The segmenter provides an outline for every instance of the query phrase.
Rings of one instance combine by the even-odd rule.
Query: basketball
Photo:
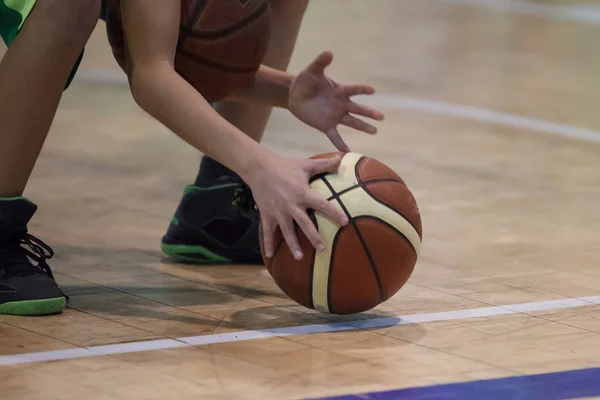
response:
[[[278,229],[274,256],[269,259],[265,257],[262,245],[262,229],[260,235],[262,252],[267,269],[280,289],[292,299],[305,307],[332,314],[353,314],[369,310],[390,298],[400,290],[412,274],[418,257],[422,236],[421,218],[415,198],[402,179],[391,169],[379,161],[354,153],[345,153],[337,173],[314,177],[310,183],[311,189],[333,202],[345,212],[349,219],[348,226],[342,227],[317,213],[309,212],[310,217],[325,241],[326,251],[317,253],[299,227],[295,228],[304,254],[303,260],[295,260]],[[330,157],[335,154],[323,154],[312,158]]]
[[[181,0],[181,19],[180,32],[175,59],[175,70],[202,94],[207,101],[212,102],[224,99],[234,91],[248,83],[258,69],[264,57],[269,43],[271,24],[271,10],[269,0]],[[122,69],[126,71],[125,44],[121,20],[120,0],[110,0],[107,7],[106,22],[109,42],[115,58]]]

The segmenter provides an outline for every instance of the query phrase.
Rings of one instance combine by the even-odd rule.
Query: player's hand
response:
[[[338,156],[327,159],[294,159],[284,158],[278,155],[273,155],[261,161],[260,165],[247,181],[251,188],[253,195],[261,214],[265,255],[269,258],[273,256],[275,249],[275,234],[278,225],[295,259],[301,259],[303,255],[296,233],[294,222],[300,227],[317,251],[325,250],[325,245],[318,231],[307,214],[307,209],[311,209],[342,225],[347,225],[348,220],[343,211],[337,208],[324,197],[311,191],[308,183],[311,177],[319,174],[336,172],[342,159]]]
[[[351,98],[357,95],[372,95],[376,91],[372,86],[359,84],[347,85],[338,83],[325,76],[325,70],[332,62],[334,55],[330,52],[323,52],[304,70],[292,82],[288,104],[289,110],[301,121],[325,133],[337,149],[342,152],[350,152],[350,149],[339,134],[337,126],[341,124],[366,133],[373,134],[377,133],[377,127],[355,116],[360,116],[375,120],[383,120],[384,114],[377,110],[354,102]]]

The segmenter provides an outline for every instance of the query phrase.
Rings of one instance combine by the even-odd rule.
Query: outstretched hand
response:
[[[382,112],[367,106],[356,103],[351,98],[357,95],[372,95],[376,91],[372,86],[359,84],[348,85],[335,82],[325,75],[325,69],[333,62],[333,54],[329,52],[323,52],[303,71],[293,79],[290,91],[289,104],[289,111],[300,120],[326,134],[335,147],[340,151],[345,152],[351,151],[338,132],[337,126],[341,124],[369,134],[377,134],[377,127],[355,116],[356,115],[376,120],[383,120],[384,116]]]

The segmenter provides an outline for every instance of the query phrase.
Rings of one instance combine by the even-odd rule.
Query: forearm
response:
[[[169,64],[136,70],[131,73],[130,81],[132,92],[137,103],[147,112],[195,148],[231,169],[245,179],[258,161],[263,158],[267,150],[240,131],[220,116],[203,97],[175,72]]]
[[[260,104],[287,109],[290,89],[294,76],[284,72],[262,65],[248,85],[229,96],[228,100],[244,102],[251,102],[255,104]]]

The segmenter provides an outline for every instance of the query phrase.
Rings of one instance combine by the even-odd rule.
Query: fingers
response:
[[[305,208],[314,210],[322,214],[344,226],[348,223],[348,219],[345,213],[329,201],[324,197],[313,192],[309,192],[304,203]],[[319,159],[307,160],[307,171],[310,176],[337,172],[341,162],[341,158],[338,156],[328,159]]]
[[[338,131],[336,127],[333,127],[326,132],[326,135],[330,140],[335,147],[340,151],[346,153],[351,152],[351,150],[347,144],[346,144],[341,136]]]
[[[322,53],[307,67],[307,71],[312,74],[319,75],[324,75],[325,69],[332,63],[333,59],[333,54],[328,51]]]
[[[337,207],[331,202],[322,196],[315,193],[311,193],[306,200],[306,207],[312,209],[324,215],[330,219],[339,223],[340,225],[344,226],[348,224],[348,218],[344,212],[344,211]]]
[[[332,157],[334,158],[314,159],[306,160],[305,170],[309,175],[311,177],[317,175],[337,172],[341,162],[341,158],[338,156]]]
[[[357,84],[352,85],[343,85],[339,87],[339,90],[342,91],[345,96],[349,97],[359,95],[371,95],[375,93],[375,88],[369,85]]]
[[[374,126],[351,115],[347,114],[342,119],[341,123],[344,125],[366,133],[373,134],[377,134],[377,128]]]
[[[322,238],[317,229],[307,214],[306,210],[299,208],[290,211],[290,214],[293,219],[281,216],[277,218],[281,230],[284,238],[293,256],[297,260],[301,260],[303,257],[302,249],[299,243],[294,223],[294,220],[315,249],[319,252],[323,252],[325,248]],[[344,212],[336,207],[326,199],[318,195],[313,195],[306,199],[307,208],[313,209],[344,226],[348,224],[348,219]]]
[[[288,216],[284,216],[280,213],[277,217],[278,223],[284,238],[293,255],[296,260],[302,259],[303,255],[296,233],[295,227],[292,219]]]
[[[267,258],[272,258],[274,254],[274,243],[275,229],[277,225],[275,221],[274,221],[269,217],[263,215],[262,221],[263,239],[263,243],[265,254]]]
[[[297,233],[296,224],[317,251],[321,252],[325,250],[325,245],[319,232],[307,213],[308,209],[314,210],[334,222],[342,226],[347,225],[349,220],[346,214],[335,202],[331,202],[323,196],[306,188],[303,194],[297,192],[296,199],[289,198],[277,207],[275,203],[272,209],[262,214],[263,245],[266,258],[272,258],[275,250],[275,235],[277,226],[279,226],[284,239],[293,256],[297,260],[301,260],[304,255]],[[308,176],[337,172],[342,159],[339,155],[332,158],[303,160],[300,166]]]
[[[324,251],[325,246],[319,233],[315,226],[305,211],[297,208],[293,215],[296,222],[316,250],[320,252]]]
[[[380,121],[384,119],[384,114],[380,111],[364,105],[358,104],[354,102],[350,102],[348,108],[349,113],[355,114],[366,117],[372,119]]]

